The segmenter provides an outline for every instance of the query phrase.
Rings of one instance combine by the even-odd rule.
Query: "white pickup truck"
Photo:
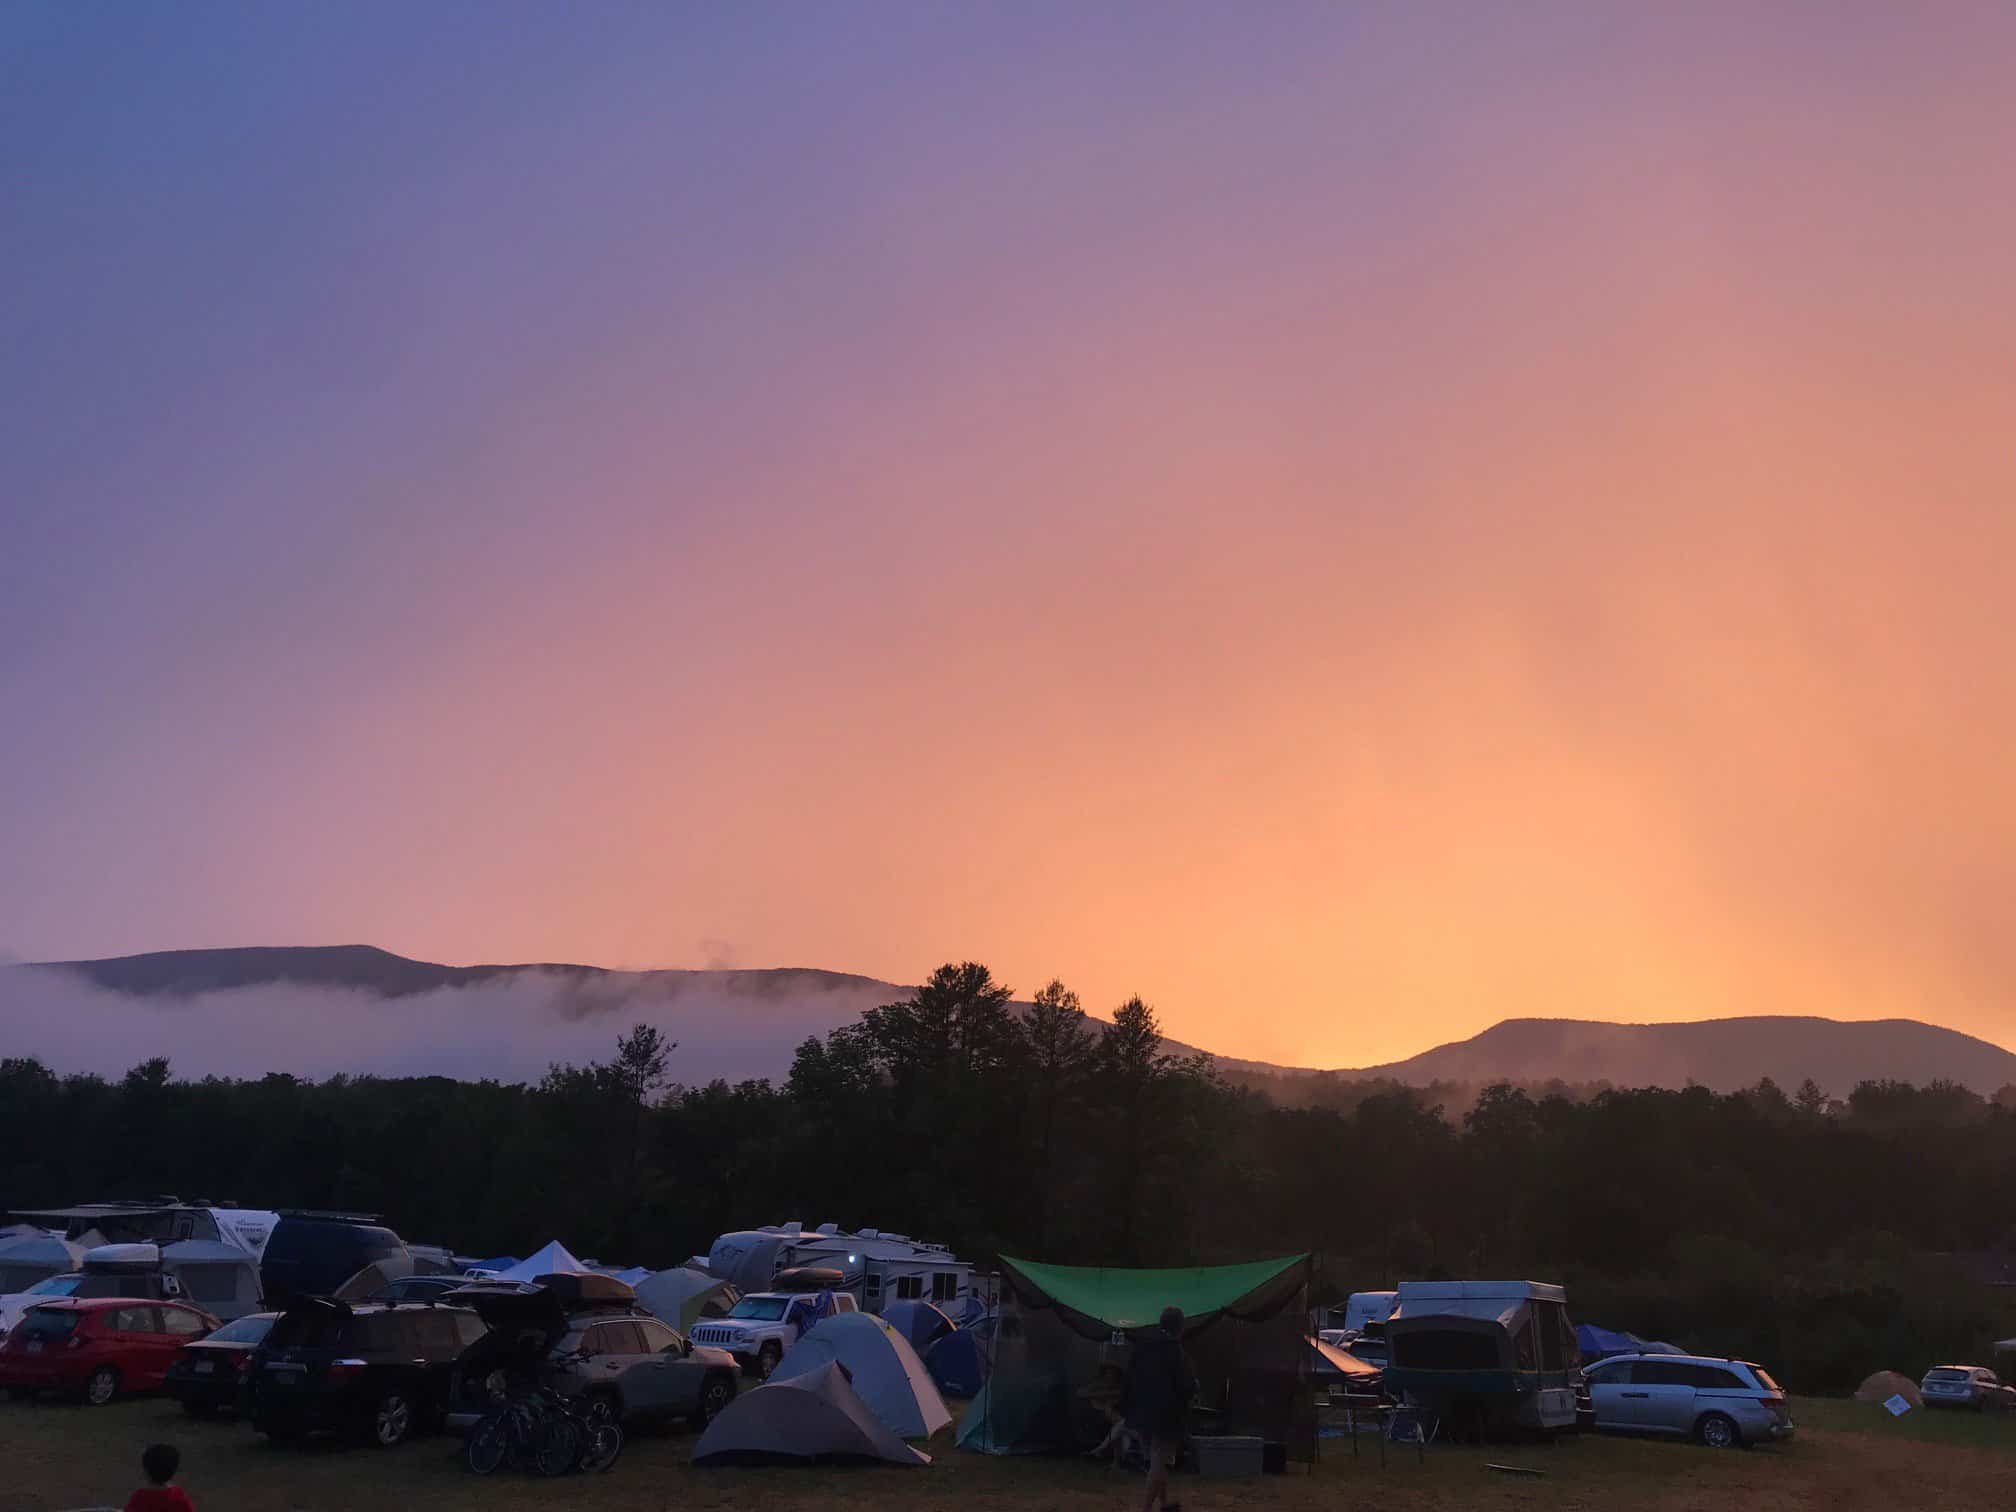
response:
[[[859,1311],[855,1297],[846,1291],[817,1294],[798,1292],[760,1292],[743,1295],[726,1316],[697,1322],[690,1331],[691,1342],[726,1351],[734,1356],[745,1372],[766,1380],[789,1347],[824,1314],[820,1311],[822,1295],[828,1301],[827,1313]]]

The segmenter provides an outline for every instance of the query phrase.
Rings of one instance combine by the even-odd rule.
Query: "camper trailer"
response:
[[[1575,1427],[1578,1354],[1574,1328],[1567,1314],[1565,1291],[1558,1285],[1519,1281],[1403,1283],[1385,1330],[1389,1353],[1385,1384],[1438,1422],[1441,1431],[1458,1437],[1514,1427],[1551,1432]]]
[[[871,1228],[848,1232],[829,1222],[809,1231],[795,1221],[771,1227],[727,1233],[716,1239],[708,1254],[707,1271],[749,1293],[776,1290],[780,1273],[811,1268],[838,1273],[834,1289],[853,1293],[863,1310],[879,1313],[885,1305],[901,1300],[928,1300],[948,1309],[964,1300],[972,1291],[972,1268],[942,1245]]]
[[[13,1211],[9,1214],[66,1235],[70,1240],[87,1245],[144,1243],[165,1246],[191,1240],[232,1245],[259,1260],[278,1220],[276,1213],[226,1204],[187,1203],[172,1195],[157,1198],[93,1202],[66,1207]]]

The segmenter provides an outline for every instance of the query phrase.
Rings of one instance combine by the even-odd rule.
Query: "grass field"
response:
[[[1132,1478],[1080,1462],[991,1459],[959,1452],[941,1435],[929,1470],[695,1470],[687,1463],[694,1435],[684,1430],[634,1436],[613,1473],[542,1482],[507,1473],[481,1480],[463,1471],[454,1436],[423,1438],[392,1452],[323,1442],[277,1447],[236,1424],[191,1422],[164,1400],[138,1400],[96,1410],[61,1404],[0,1404],[0,1512],[48,1512],[121,1504],[138,1479],[138,1454],[147,1443],[167,1439],[184,1451],[183,1483],[200,1511],[396,1512],[405,1508],[507,1512],[538,1508],[641,1512],[645,1509],[818,1509],[822,1512],[923,1512],[927,1509],[1129,1509],[1138,1491]],[[1419,1464],[1411,1451],[1393,1450],[1383,1471],[1371,1444],[1354,1460],[1348,1443],[1328,1439],[1315,1470],[1247,1482],[1178,1480],[1186,1509],[1279,1508],[1286,1512],[1375,1504],[1383,1512],[1447,1512],[1455,1508],[1611,1509],[1768,1509],[1772,1512],[2003,1508],[2016,1504],[2016,1419],[1916,1413],[1900,1422],[1850,1403],[1803,1401],[1796,1406],[1801,1435],[1789,1444],[1746,1452],[1714,1452],[1688,1445],[1595,1437],[1550,1446],[1434,1447]],[[1491,1461],[1544,1470],[1541,1478],[1512,1478],[1486,1468]]]

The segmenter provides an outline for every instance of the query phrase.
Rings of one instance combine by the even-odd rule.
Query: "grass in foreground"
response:
[[[615,1512],[667,1509],[817,1509],[821,1512],[932,1512],[938,1509],[1132,1508],[1136,1480],[1080,1461],[988,1458],[960,1452],[941,1434],[928,1470],[695,1470],[687,1463],[695,1435],[684,1430],[633,1436],[613,1473],[544,1482],[505,1472],[482,1480],[463,1470],[455,1435],[423,1438],[391,1453],[320,1440],[301,1447],[274,1446],[238,1424],[188,1421],[171,1403],[156,1398],[91,1409],[63,1404],[0,1404],[0,1512],[61,1512],[72,1508],[121,1505],[137,1481],[140,1449],[157,1439],[178,1443],[185,1459],[181,1481],[201,1511],[272,1509],[276,1512],[392,1512],[405,1508],[502,1512],[576,1508]],[[1600,1509],[1827,1508],[1834,1512],[2008,1508],[2016,1478],[2016,1418],[1891,1419],[1851,1403],[1801,1401],[1799,1438],[1784,1446],[1719,1453],[1681,1444],[1597,1437],[1548,1446],[1434,1447],[1420,1464],[1411,1451],[1392,1449],[1384,1471],[1370,1442],[1354,1460],[1348,1442],[1327,1439],[1314,1471],[1241,1482],[1181,1479],[1183,1504],[1196,1509],[1268,1508],[1307,1512],[1373,1502],[1384,1512],[1451,1512],[1457,1508]],[[1505,1477],[1485,1468],[1492,1461],[1544,1470],[1541,1478]]]

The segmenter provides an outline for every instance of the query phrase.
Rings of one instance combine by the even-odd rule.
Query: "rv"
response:
[[[1575,1427],[1578,1354],[1574,1328],[1567,1314],[1565,1291],[1558,1284],[1499,1282],[1401,1283],[1394,1312],[1384,1326],[1389,1355],[1384,1382],[1437,1422],[1441,1432],[1460,1437],[1513,1427],[1551,1432]]]
[[[853,1293],[863,1310],[879,1313],[888,1303],[914,1299],[930,1301],[949,1310],[961,1303],[972,1292],[972,1267],[941,1245],[871,1228],[848,1232],[829,1222],[809,1231],[796,1221],[769,1227],[723,1234],[714,1241],[707,1258],[707,1271],[747,1292],[774,1291],[780,1272],[812,1268],[837,1272],[836,1289]]]

